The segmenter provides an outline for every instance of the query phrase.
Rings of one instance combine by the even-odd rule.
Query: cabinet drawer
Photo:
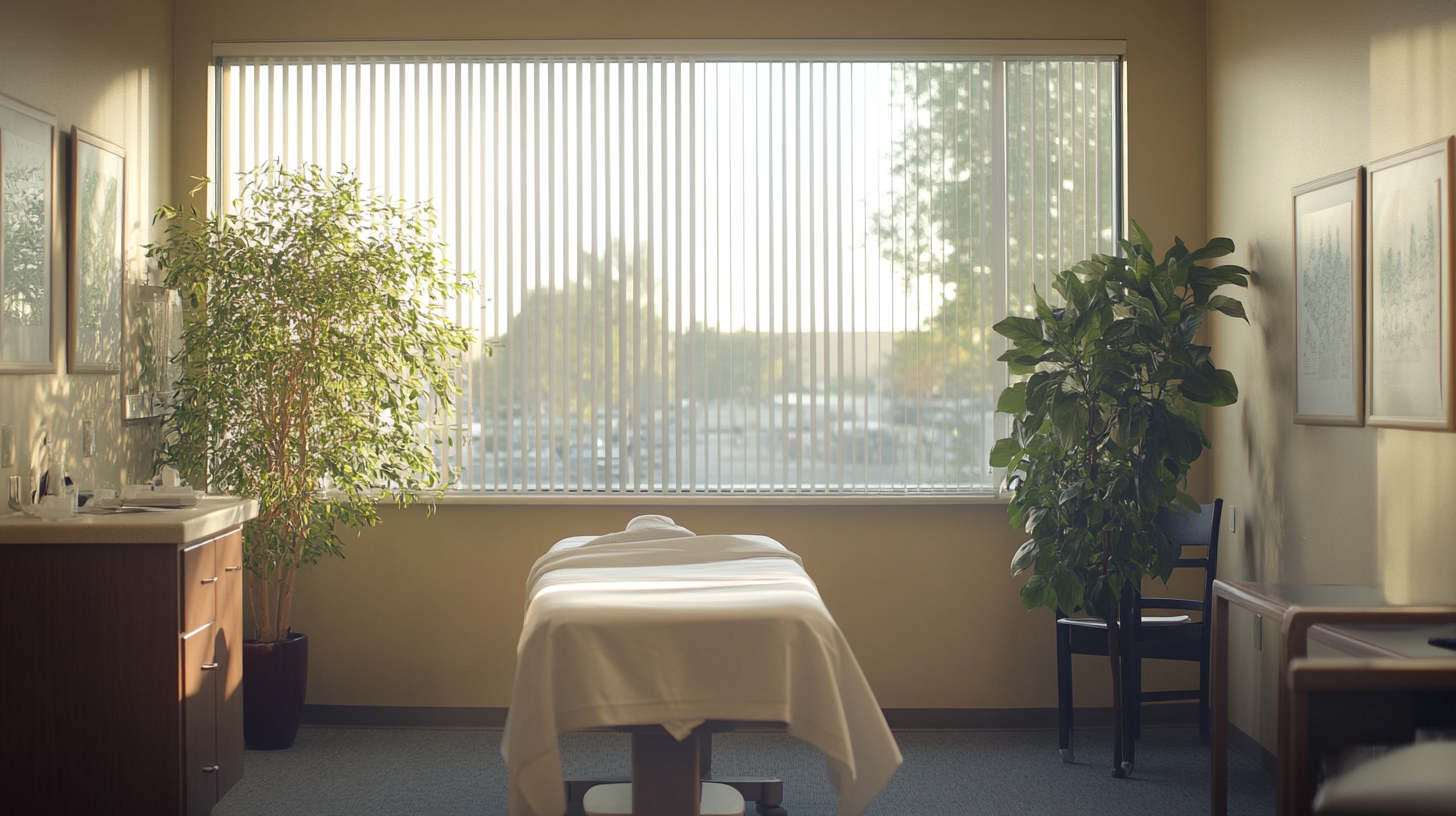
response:
[[[182,704],[183,732],[184,784],[187,816],[207,816],[218,798],[218,767],[216,751],[216,684],[221,665],[216,660],[216,626],[205,625],[182,639],[182,650],[184,687]]]
[[[242,646],[242,602],[244,587],[240,530],[215,540],[220,580],[217,584],[217,606],[215,626],[218,630],[216,660],[222,666],[217,677],[217,782],[219,799],[242,778],[243,770],[242,675],[243,669]]]
[[[182,554],[182,579],[183,633],[191,632],[213,620],[216,614],[216,598],[218,575],[216,547],[212,540],[184,550]]]

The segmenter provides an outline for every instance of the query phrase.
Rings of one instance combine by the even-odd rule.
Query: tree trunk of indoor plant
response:
[[[302,717],[307,681],[307,666],[308,646],[305,634],[291,632],[286,639],[272,642],[245,641],[243,645],[244,665],[244,739],[248,748],[255,750],[275,750],[289,748],[295,740]]]

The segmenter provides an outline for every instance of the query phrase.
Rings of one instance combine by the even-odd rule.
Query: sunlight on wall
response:
[[[1453,579],[1456,575],[1456,502],[1456,473],[1450,464],[1456,460],[1456,437],[1450,434],[1431,434],[1406,431],[1381,431],[1378,460],[1381,477],[1378,486],[1378,581],[1393,603],[1449,603],[1456,599]]]
[[[1456,597],[1456,545],[1451,534],[1456,528],[1456,472],[1450,464],[1456,460],[1456,438],[1451,434],[1393,430],[1377,431],[1376,527],[1378,575],[1371,578],[1396,603],[1449,602]],[[1456,20],[1446,20],[1372,34],[1369,57],[1370,93],[1371,161],[1448,136],[1456,119],[1456,102],[1451,97],[1456,88]]]
[[[64,457],[67,473],[82,487],[89,488],[104,482],[115,485],[150,477],[156,426],[123,422],[119,408],[126,384],[136,380],[135,344],[123,342],[124,370],[123,375],[68,374],[64,355],[57,365],[57,374],[7,376],[0,392],[0,420],[15,428],[17,466],[3,475],[20,475],[23,495],[35,489],[42,463],[41,440],[48,436],[54,453]],[[157,142],[154,99],[155,71],[146,66],[112,70],[107,65],[95,87],[75,86],[67,96],[46,98],[40,90],[16,89],[22,98],[36,98],[57,112],[55,200],[55,228],[52,235],[56,295],[64,315],[65,277],[68,254],[66,224],[69,201],[70,130],[73,125],[125,147],[126,155],[124,266],[129,283],[139,280],[143,272],[143,244],[150,240],[155,192],[165,187],[153,178],[158,169],[151,156]],[[97,455],[83,459],[79,445],[82,420],[95,421]]]
[[[1370,44],[1370,111],[1372,160],[1401,151],[1446,135],[1456,104],[1452,99],[1453,71],[1456,67],[1456,22],[1447,21],[1375,34]]]
[[[124,264],[128,280],[134,282],[141,281],[144,259],[143,245],[149,241],[149,227],[154,207],[149,194],[151,185],[147,183],[152,148],[150,126],[152,116],[151,101],[151,71],[146,67],[117,76],[104,98],[120,97],[122,101],[124,143],[128,149],[128,173],[135,182],[126,188],[126,240]]]

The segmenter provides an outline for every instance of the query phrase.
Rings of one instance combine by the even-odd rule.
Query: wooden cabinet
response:
[[[241,638],[242,560],[240,532],[236,531],[183,549],[181,603],[183,611],[182,656],[183,782],[187,816],[203,816],[242,777],[242,655]]]
[[[207,499],[199,509],[150,514],[148,519],[92,517],[44,526],[31,519],[0,518],[0,779],[0,814],[179,814],[203,816],[242,776],[241,522],[256,513],[255,503]]]

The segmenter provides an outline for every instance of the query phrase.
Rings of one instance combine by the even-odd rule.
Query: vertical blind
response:
[[[474,275],[476,297],[440,305],[479,334],[480,344],[458,362],[459,408],[449,427],[436,428],[440,463],[461,491],[856,494],[993,492],[996,481],[986,462],[995,437],[994,402],[1007,377],[991,325],[1009,312],[1027,312],[1053,273],[1094,252],[1111,252],[1120,230],[1117,57],[955,59],[950,61],[731,59],[573,55],[565,57],[226,57],[218,60],[217,173],[220,202],[230,202],[237,173],[268,161],[350,169],[381,195],[433,203],[448,259],[460,275]]]

